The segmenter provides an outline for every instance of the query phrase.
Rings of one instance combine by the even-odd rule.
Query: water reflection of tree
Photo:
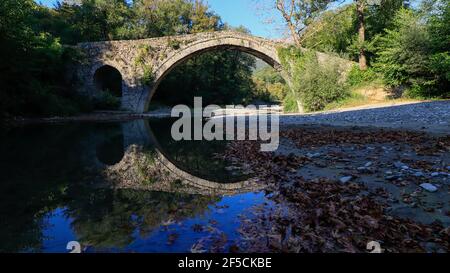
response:
[[[170,221],[180,221],[186,218],[202,214],[208,211],[208,205],[218,201],[218,197],[199,196],[186,194],[155,192],[132,190],[110,190],[102,189],[83,193],[79,192],[70,193],[78,196],[69,203],[67,212],[70,217],[74,219],[72,226],[82,244],[93,246],[97,248],[124,248],[135,240],[136,233],[143,237],[147,236],[153,231],[160,227],[162,223]]]
[[[22,128],[13,131],[0,142],[8,145],[1,145],[0,150],[2,157],[7,159],[0,164],[0,252],[13,252],[25,250],[32,251],[42,249],[42,231],[45,226],[45,215],[59,206],[68,184],[79,177],[82,164],[79,157],[73,156],[78,154],[81,149],[79,138],[87,132],[76,126],[65,126],[63,131],[58,125],[44,128],[36,128],[32,127]]]
[[[72,125],[32,126],[11,130],[8,134],[1,137],[0,142],[0,151],[3,159],[0,164],[0,252],[37,251],[42,250],[43,232],[47,225],[45,216],[57,208],[62,207],[67,199],[67,191],[69,187],[76,187],[76,183],[85,180],[87,173],[83,171],[92,165],[87,155],[92,154],[91,149],[95,148],[95,144],[109,138],[111,132],[122,132],[121,127],[116,124],[89,125],[85,124],[81,125],[73,124]]]

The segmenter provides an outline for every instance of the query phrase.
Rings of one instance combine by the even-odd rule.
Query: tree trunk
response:
[[[365,8],[365,0],[356,0],[357,13],[358,21],[359,47],[360,45],[359,58],[359,64],[360,70],[367,70],[367,61],[364,42],[365,44],[365,18],[364,14]]]
[[[300,35],[298,34],[294,25],[289,21],[287,21],[287,23],[288,25],[295,44],[296,44],[297,47],[301,47],[302,45],[302,43],[300,39]]]

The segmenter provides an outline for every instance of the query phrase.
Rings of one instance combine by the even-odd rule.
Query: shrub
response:
[[[176,50],[180,49],[181,45],[181,42],[177,40],[169,39],[168,42],[168,46],[173,49]]]
[[[374,66],[383,76],[386,83],[391,86],[398,86],[404,84],[411,85],[415,79],[426,77],[427,71],[427,55],[429,39],[426,29],[419,16],[410,10],[401,9],[394,20],[394,28],[386,30],[386,35],[379,37],[377,43],[377,55],[378,57]]]
[[[105,91],[101,91],[95,96],[93,100],[94,106],[95,109],[100,110],[116,110],[120,108],[121,102],[120,98],[113,95],[108,91],[107,90]]]
[[[154,82],[155,78],[155,76],[151,67],[149,66],[144,66],[143,69],[143,75],[141,79],[141,83],[144,85],[148,86],[152,84]]]
[[[372,69],[370,68],[367,70],[362,70],[356,65],[354,65],[350,71],[347,77],[347,84],[352,87],[356,87],[374,82],[379,79],[379,75]]]
[[[297,102],[297,98],[290,92],[288,92],[283,101],[283,106],[284,112],[289,113],[293,113],[297,112],[298,108]]]
[[[324,109],[327,104],[341,99],[349,95],[349,93],[344,82],[343,82],[338,63],[331,61],[325,64],[319,64],[316,55],[313,53],[308,53],[303,56],[298,68],[294,76],[294,84],[295,90],[298,94],[305,110],[308,111],[319,111]]]

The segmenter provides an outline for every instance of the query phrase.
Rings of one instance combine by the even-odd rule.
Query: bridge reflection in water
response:
[[[224,148],[225,142],[204,143],[200,142],[181,143],[173,141],[169,138],[171,121],[163,120],[148,121],[138,120],[121,123],[54,125],[45,125],[14,130],[2,137],[0,149],[7,160],[0,167],[0,252],[10,251],[66,252],[66,242],[72,240],[79,241],[91,251],[185,252],[200,239],[222,230],[229,239],[226,243],[237,236],[235,231],[239,226],[239,216],[245,209],[266,201],[263,193],[254,194],[259,188],[248,176],[227,168],[228,163],[213,156]]]
[[[153,121],[153,123],[146,120],[136,120],[122,124],[124,152],[122,159],[114,165],[98,163],[98,166],[104,169],[106,177],[113,180],[115,188],[128,188],[169,192],[181,192],[193,194],[214,195],[230,195],[262,189],[257,183],[247,175],[240,173],[236,173],[235,167],[233,174],[227,167],[225,162],[217,161],[213,164],[215,154],[225,148],[226,142],[214,143],[187,141],[180,143],[174,142],[170,136],[170,123]],[[208,154],[208,145],[212,149]]]

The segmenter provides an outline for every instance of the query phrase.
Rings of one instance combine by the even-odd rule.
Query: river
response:
[[[166,119],[119,122],[30,125],[12,129],[2,135],[0,149],[2,156],[0,167],[0,252],[33,252],[68,253],[67,244],[71,241],[78,241],[85,252],[202,252],[208,249],[223,252],[233,251],[241,239],[238,232],[243,214],[250,213],[252,207],[269,202],[261,190],[248,188],[239,190],[239,182],[251,177],[232,167],[231,163],[217,156],[225,149],[227,141],[173,141],[169,134],[173,120]],[[179,179],[175,174],[152,169],[153,160],[143,161],[146,165],[139,185],[139,168],[125,160],[128,154],[137,161],[142,157],[159,155],[165,158],[178,172]],[[196,185],[197,178],[201,182],[217,185],[238,185],[224,192]],[[189,175],[192,184],[182,185],[183,174]],[[108,171],[116,174],[115,183],[106,175]],[[124,178],[132,182],[120,183]]]

